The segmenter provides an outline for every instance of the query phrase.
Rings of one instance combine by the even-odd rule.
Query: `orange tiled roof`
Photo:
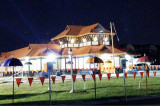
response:
[[[64,31],[60,33],[60,34],[50,40],[53,40],[68,36],[77,37],[81,35],[83,35],[89,33],[99,33],[99,31],[95,29],[94,28],[99,25],[103,28],[103,33],[110,33],[110,31],[109,31],[104,28],[98,23],[95,24],[87,26],[83,26],[73,25],[67,25],[67,26]]]
[[[5,61],[7,59],[12,57],[13,54],[15,58],[21,58],[26,56],[26,55],[32,50],[27,48],[29,47],[25,47],[25,48],[18,49],[13,51],[2,53],[1,54],[0,61]]]
[[[17,58],[23,58],[27,56],[32,57],[46,56],[45,52],[44,54],[43,52],[48,49],[52,51],[58,55],[61,56],[68,56],[68,52],[69,48],[60,48],[60,46],[56,44],[31,44],[27,47],[23,48],[8,52],[0,54],[3,56],[0,57],[0,61],[2,62],[6,60],[7,59],[12,57],[12,54],[14,54],[14,57]],[[72,48],[73,54],[73,56],[84,55],[93,54],[98,53],[96,54],[107,53],[112,53],[112,46],[99,45],[95,45],[95,46],[76,47],[74,47]],[[118,47],[116,47],[114,48],[115,54],[127,54],[125,53],[129,50]]]
[[[54,50],[54,52],[58,54],[62,55],[60,54],[61,50],[60,46],[56,44],[31,44],[27,47],[23,48],[8,52],[4,53],[1,53],[0,62],[1,60],[1,62],[6,60],[7,59],[12,57],[12,55],[13,53],[15,58],[20,58],[18,59],[22,58],[27,57],[25,56],[34,57],[41,56],[41,52],[42,53],[48,48],[52,50]]]
[[[112,53],[112,51],[111,46],[100,45],[97,45],[93,46],[88,46],[75,48],[75,47],[72,48],[73,52],[73,56],[80,55],[94,54],[97,53]],[[116,47],[114,48],[115,54],[126,54],[127,50],[122,49],[124,48],[118,48]],[[68,48],[64,48],[63,53],[62,51],[62,56],[67,56],[68,54]]]

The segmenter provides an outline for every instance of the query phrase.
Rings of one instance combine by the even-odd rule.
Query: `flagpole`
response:
[[[113,64],[115,67],[114,55],[114,44],[113,41],[114,43],[113,38],[113,34],[112,27],[112,23],[110,22],[111,33],[112,45],[112,54]]]

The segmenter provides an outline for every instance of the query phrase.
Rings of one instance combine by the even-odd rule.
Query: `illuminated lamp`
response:
[[[60,44],[63,44],[63,42],[60,42]]]
[[[108,37],[107,37],[103,40],[108,41]]]
[[[49,62],[53,62],[55,59],[55,55],[51,53],[50,52],[47,56],[47,61]]]
[[[83,42],[86,42],[86,39],[83,39]]]
[[[97,41],[97,37],[94,37],[94,41]]]
[[[125,56],[126,60],[130,60],[131,58],[131,56],[127,54]]]
[[[74,43],[74,39],[71,39],[71,43]]]

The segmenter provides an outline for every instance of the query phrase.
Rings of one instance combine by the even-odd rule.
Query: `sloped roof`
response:
[[[0,60],[1,62],[7,60],[5,59],[11,58],[14,53],[14,58],[20,58],[18,59],[22,58],[27,57],[25,56],[34,57],[41,56],[41,52],[42,53],[48,48],[58,54],[61,55],[61,49],[59,45],[55,44],[29,44],[29,46],[24,48],[18,49],[13,51],[2,53],[1,54]]]
[[[7,59],[12,57],[12,54],[14,54],[14,57],[17,58],[23,58],[27,56],[31,57],[32,58],[42,56],[46,56],[46,53],[43,52],[46,51],[48,49],[52,51],[57,55],[62,56],[68,56],[68,52],[69,48],[60,48],[60,46],[56,44],[31,44],[27,47],[23,48],[8,52],[4,53],[1,54],[0,61],[1,62],[5,61]],[[93,46],[92,44],[92,46],[78,47],[74,47],[72,48],[73,56],[84,55],[95,54],[95,53],[99,54],[104,53],[112,53],[112,46],[98,45]],[[125,49],[118,47],[116,47],[114,48],[115,54],[127,54],[125,53],[129,50],[127,49]]]
[[[69,37],[74,37],[83,36],[84,34],[91,33],[99,33],[99,31],[95,29],[93,29],[99,25],[103,28],[103,33],[110,33],[110,31],[109,31],[104,28],[102,27],[104,26],[102,26],[98,23],[95,24],[87,26],[83,26],[73,25],[67,25],[67,28],[66,26],[65,30],[55,37],[50,40],[53,40],[58,39],[64,37],[71,36]]]
[[[13,54],[15,58],[21,58],[26,56],[26,55],[32,50],[27,48],[29,47],[25,47],[25,48],[18,49],[13,51],[7,52],[1,54],[0,61],[5,61],[7,59],[11,58]]]
[[[60,46],[56,44],[31,44],[29,45],[32,50],[32,51],[27,54],[27,56],[33,57],[36,56],[40,56],[40,54],[44,52],[47,48],[51,49],[53,51],[58,54],[61,50]]]
[[[96,46],[92,46],[78,47],[79,48],[75,47],[77,48],[73,47],[72,49],[73,53],[73,56],[80,55],[92,54],[99,53],[112,53],[112,48],[111,50],[112,47],[111,46],[99,45],[94,45]],[[127,50],[126,48],[126,50],[122,48],[115,48],[117,47],[114,48],[115,54],[126,54]],[[64,48],[63,53],[62,51],[62,56],[64,56],[68,55],[68,49],[70,48]]]

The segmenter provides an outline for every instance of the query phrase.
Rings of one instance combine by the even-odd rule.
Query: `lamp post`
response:
[[[50,106],[51,106],[51,74],[53,70],[53,66],[55,57],[53,54],[47,54],[47,69],[49,81],[49,92]]]
[[[26,58],[25,56],[26,63],[24,64],[28,65],[28,76],[31,76],[29,75],[30,71],[30,59],[28,55]],[[23,78],[23,74],[22,72],[22,76]]]
[[[69,48],[68,54],[69,56],[69,58],[71,62],[71,76],[72,88],[70,92],[71,93],[75,92],[74,91],[74,82],[72,77],[73,73],[73,66],[72,53],[72,48]]]

